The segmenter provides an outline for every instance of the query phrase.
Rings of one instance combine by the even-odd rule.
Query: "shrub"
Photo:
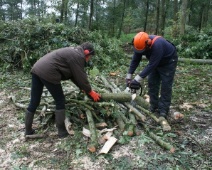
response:
[[[117,66],[123,62],[124,53],[121,48],[121,44],[119,40],[110,38],[98,31],[92,32],[86,30],[81,28],[76,27],[70,28],[70,26],[58,23],[58,24],[40,22],[33,18],[23,20],[6,22],[0,21],[0,46],[1,50],[0,55],[0,62],[3,66],[3,68],[8,68],[8,65],[19,68],[29,71],[29,70],[36,61],[45,54],[55,49],[74,45],[75,46],[80,44],[86,41],[93,43],[96,50],[96,56],[92,58],[95,65],[100,69],[111,69],[108,66],[114,67]],[[110,66],[109,63],[113,63]]]

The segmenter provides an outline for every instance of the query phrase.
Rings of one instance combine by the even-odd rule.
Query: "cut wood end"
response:
[[[118,74],[115,72],[110,72],[110,76],[116,76]]]
[[[173,146],[170,150],[171,153],[174,153],[175,152],[175,148]]]
[[[171,131],[171,127],[167,124],[168,125],[163,126],[163,131]]]
[[[68,132],[70,135],[74,135],[76,133],[72,130],[68,130]]]
[[[103,122],[101,123],[97,123],[96,126],[98,128],[104,128],[108,126],[107,123]]]
[[[88,150],[93,153],[96,152],[96,147],[94,146],[90,146],[89,145]]]
[[[127,135],[132,137],[134,135],[133,131],[128,131]]]
[[[183,119],[184,117],[184,115],[182,113],[178,112],[174,112],[174,114],[173,115],[175,120]]]
[[[168,123],[166,121],[162,121],[162,124],[165,125]]]
[[[81,113],[83,114],[80,114],[80,118],[83,119],[85,119],[86,118],[85,114]]]

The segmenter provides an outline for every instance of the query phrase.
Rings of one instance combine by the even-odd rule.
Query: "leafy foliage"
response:
[[[109,38],[105,35],[100,32],[96,31],[92,32],[76,27],[71,28],[63,24],[57,24],[51,23],[39,22],[34,18],[24,20],[11,22],[1,22],[0,27],[0,42],[1,46],[0,59],[0,63],[3,64],[3,68],[5,69],[11,66],[15,67],[22,68],[27,72],[37,60],[45,54],[55,49],[60,48],[79,45],[84,42],[88,41],[94,44],[97,54],[94,58],[94,62],[99,69],[104,69],[108,68],[108,63],[112,63],[111,67],[119,66],[117,65],[124,60],[120,58],[125,55],[124,54],[120,47],[120,41],[113,39]]]
[[[192,28],[188,33],[181,37],[180,37],[173,42],[177,44],[177,47],[179,54],[180,57],[188,58],[201,59],[211,59],[212,53],[212,31],[209,29],[204,31],[198,32],[195,30],[192,31]]]

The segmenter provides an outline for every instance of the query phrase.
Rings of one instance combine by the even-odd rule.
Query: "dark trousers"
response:
[[[54,84],[46,81],[37,76],[38,75],[32,74],[31,94],[31,96],[30,103],[27,109],[30,112],[34,113],[39,105],[40,103],[41,98],[43,90],[44,85],[45,86],[51,94],[55,101],[56,106],[56,110],[65,109],[65,98],[61,84]]]
[[[172,87],[177,64],[177,56],[176,59],[173,59],[168,63],[162,66],[156,68],[148,77],[148,87],[149,87],[148,91],[150,98],[150,106],[152,110],[158,109],[159,113],[163,113],[168,114],[171,103],[172,91]],[[160,92],[160,96],[159,98],[159,94]]]

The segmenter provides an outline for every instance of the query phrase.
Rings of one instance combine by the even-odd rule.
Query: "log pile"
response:
[[[147,119],[151,119],[157,123],[165,131],[170,131],[171,129],[166,119],[162,117],[159,118],[152,113],[148,111],[149,103],[142,97],[137,95],[134,101],[136,104],[131,104],[132,97],[130,92],[122,92],[113,82],[109,82],[104,76],[100,76],[92,85],[93,89],[101,94],[101,102],[93,102],[71,82],[64,82],[63,87],[66,98],[66,116],[65,122],[66,128],[70,135],[74,135],[74,130],[73,126],[76,124],[82,126],[82,133],[89,138],[88,150],[91,152],[98,152],[99,154],[108,153],[112,146],[119,141],[120,136],[126,135],[132,137],[140,134],[138,124],[141,125],[143,130],[157,143],[162,147],[174,153],[175,149],[171,144],[164,141],[153,133],[148,126],[146,122]],[[51,119],[55,108],[53,99],[47,90],[44,89],[40,105],[39,116],[40,124],[42,127],[46,126]],[[11,96],[11,99],[16,107],[26,109],[29,99],[28,95],[24,100],[23,94],[19,100],[17,96]],[[22,88],[21,91],[28,91],[29,94],[30,88]],[[27,138],[36,138],[36,137],[28,135]],[[38,135],[39,139],[43,135]],[[101,145],[102,149],[98,150]]]

